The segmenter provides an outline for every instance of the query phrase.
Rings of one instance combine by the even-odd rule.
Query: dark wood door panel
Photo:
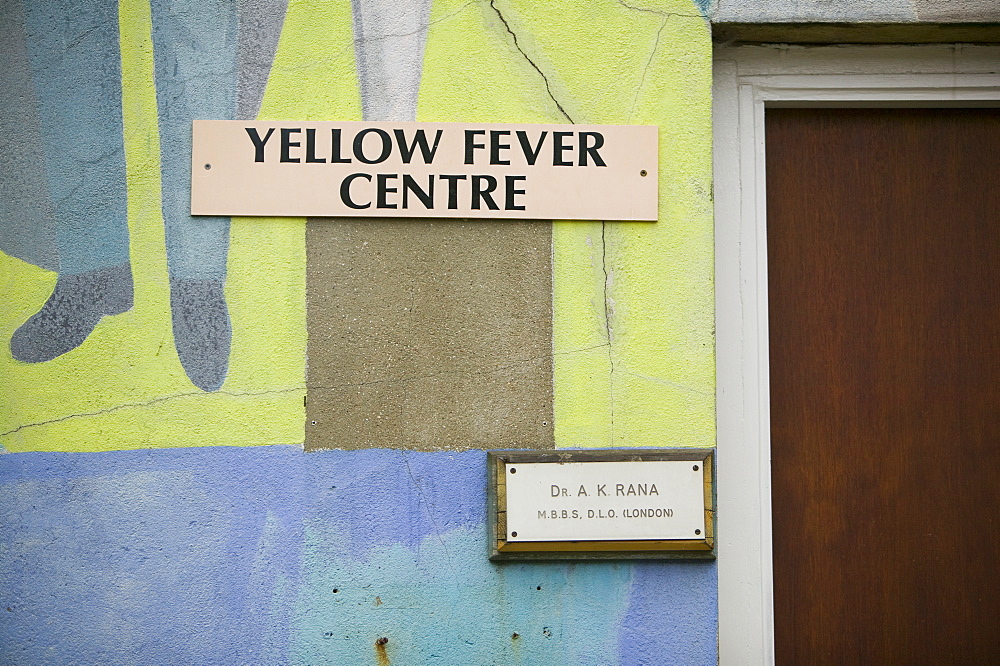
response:
[[[769,296],[776,651],[780,664],[1000,664],[1000,355],[1000,111],[993,109],[780,109],[766,113]]]

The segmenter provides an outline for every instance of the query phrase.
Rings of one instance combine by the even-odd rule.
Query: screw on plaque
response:
[[[509,470],[511,474],[517,473],[516,472],[516,468],[511,467]]]
[[[698,471],[699,470],[699,466],[698,465],[694,465],[693,468],[694,471]]]
[[[211,164],[205,164],[204,166],[205,170],[210,170],[211,168]]]
[[[695,532],[696,535],[700,535],[701,534],[701,530],[700,529],[696,529]]]

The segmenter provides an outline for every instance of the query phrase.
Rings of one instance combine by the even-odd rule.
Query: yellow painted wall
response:
[[[553,362],[556,446],[563,447],[714,445],[713,263],[710,102],[711,48],[708,22],[690,0],[660,0],[641,3],[438,0],[432,5],[417,120],[654,124],[660,127],[660,220],[654,223],[556,221],[553,225]],[[129,217],[136,306],[124,314],[105,318],[82,346],[49,362],[33,364],[16,363],[5,346],[0,351],[0,377],[6,394],[0,413],[0,442],[6,450],[97,450],[171,446],[297,444],[303,442],[306,349],[304,219],[232,220],[226,288],[233,333],[229,372],[221,390],[206,394],[189,383],[173,348],[163,226],[160,210],[159,149],[148,2],[123,0],[120,9]],[[361,115],[349,3],[291,0],[259,118],[266,119],[360,119]],[[56,275],[0,253],[0,279],[5,295],[0,311],[0,335],[5,339],[47,299]],[[448,66],[460,52],[462,67]]]

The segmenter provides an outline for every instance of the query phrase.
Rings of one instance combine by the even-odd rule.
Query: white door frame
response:
[[[928,46],[718,47],[714,55],[713,99],[716,289],[718,449],[717,483],[720,664],[727,665],[773,664],[773,614],[771,557],[770,450],[766,244],[764,109],[768,106],[1000,106],[1000,46],[932,45]]]

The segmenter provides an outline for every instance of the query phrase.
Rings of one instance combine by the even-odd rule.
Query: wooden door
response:
[[[766,112],[772,482],[776,656],[779,664],[1000,664],[1000,156],[1000,109],[779,109]]]

